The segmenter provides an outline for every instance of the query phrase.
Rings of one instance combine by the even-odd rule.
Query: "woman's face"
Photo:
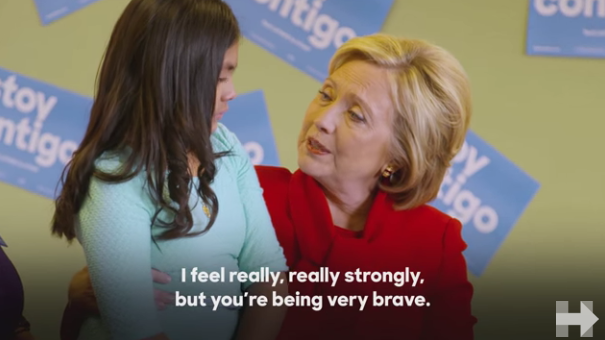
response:
[[[299,137],[298,162],[301,170],[324,184],[332,183],[348,184],[353,182],[374,188],[377,178],[388,161],[388,152],[392,134],[393,106],[390,94],[389,75],[387,70],[363,61],[350,61],[340,67],[325,81],[320,91],[310,104],[307,110]]]
[[[237,66],[238,60],[238,43],[235,43],[227,50],[224,57],[223,66],[219,77],[219,81],[217,85],[217,89],[215,101],[215,111],[212,120],[212,132],[216,130],[218,123],[222,118],[228,109],[228,102],[236,97],[236,93],[233,82],[233,74]]]

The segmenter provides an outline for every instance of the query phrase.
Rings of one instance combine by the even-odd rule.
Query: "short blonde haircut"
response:
[[[436,198],[445,174],[453,159],[464,143],[471,116],[471,96],[469,80],[460,63],[447,51],[442,48],[421,40],[406,39],[384,34],[377,34],[350,39],[344,43],[332,58],[329,67],[330,74],[346,63],[353,60],[362,60],[390,70],[391,95],[394,107],[393,136],[390,151],[391,162],[396,171],[390,184],[382,181],[378,184],[381,189],[391,194],[395,201],[395,209],[410,209],[427,203]]]

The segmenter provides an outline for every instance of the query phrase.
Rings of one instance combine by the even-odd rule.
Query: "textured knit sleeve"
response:
[[[228,157],[234,169],[246,218],[246,232],[245,241],[239,257],[240,270],[248,273],[261,270],[261,268],[267,267],[273,272],[288,270],[283,250],[279,243],[266,205],[263,196],[263,192],[256,173],[248,155],[240,142],[234,134],[221,125],[218,132],[219,137],[229,145],[232,153]],[[248,289],[252,283],[248,282],[243,285],[244,290]]]
[[[138,176],[131,180],[117,184],[103,182],[95,178],[90,183],[89,196],[85,201],[78,217],[79,223],[78,236],[84,250],[93,286],[103,322],[114,340],[132,340],[146,338],[162,332],[154,302],[153,283],[150,268],[152,267],[150,257],[152,205],[143,187],[143,180]]]

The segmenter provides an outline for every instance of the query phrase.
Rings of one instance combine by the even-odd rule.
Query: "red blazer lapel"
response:
[[[367,218],[364,229],[364,239],[369,243],[373,242],[380,235],[381,231],[385,228],[385,224],[390,222],[393,223],[392,218],[394,214],[393,205],[393,200],[384,191],[379,190],[376,194],[370,211]]]
[[[329,253],[332,242],[335,236],[335,232],[331,215],[326,198],[319,184],[311,177],[305,174],[298,169],[293,175],[290,182],[289,201],[292,220],[300,249],[301,256],[315,266],[320,267],[325,263],[325,258]]]
[[[263,192],[263,196],[270,214],[277,238],[284,251],[284,255],[287,260],[287,264],[291,269],[298,260],[300,256],[293,225],[288,202],[289,197],[290,183],[292,176],[291,172],[285,168],[278,167],[257,165],[255,167]]]

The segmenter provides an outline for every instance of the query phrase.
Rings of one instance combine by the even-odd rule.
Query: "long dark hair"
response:
[[[188,202],[192,175],[189,171],[188,154],[195,156],[200,163],[197,172],[200,184],[196,190],[211,212],[210,220],[204,232],[212,226],[218,212],[218,200],[210,186],[216,174],[215,160],[225,154],[214,154],[210,139],[217,86],[225,52],[240,39],[239,25],[230,8],[221,0],[132,0],[127,6],[115,26],[99,72],[95,98],[87,130],[81,144],[64,170],[61,181],[62,190],[56,201],[56,208],[52,224],[52,233],[71,242],[75,237],[75,217],[88,193],[91,176],[107,182],[120,182],[129,180],[144,170],[152,198],[159,206],[151,224],[156,221],[159,212],[164,208],[175,216],[172,222],[159,221],[166,229],[159,239],[169,239],[198,234],[189,233],[193,226],[193,218]],[[95,161],[103,152],[126,149],[130,151],[120,173],[104,173],[95,168]],[[170,200],[177,204],[177,209],[164,199],[166,171]]]

